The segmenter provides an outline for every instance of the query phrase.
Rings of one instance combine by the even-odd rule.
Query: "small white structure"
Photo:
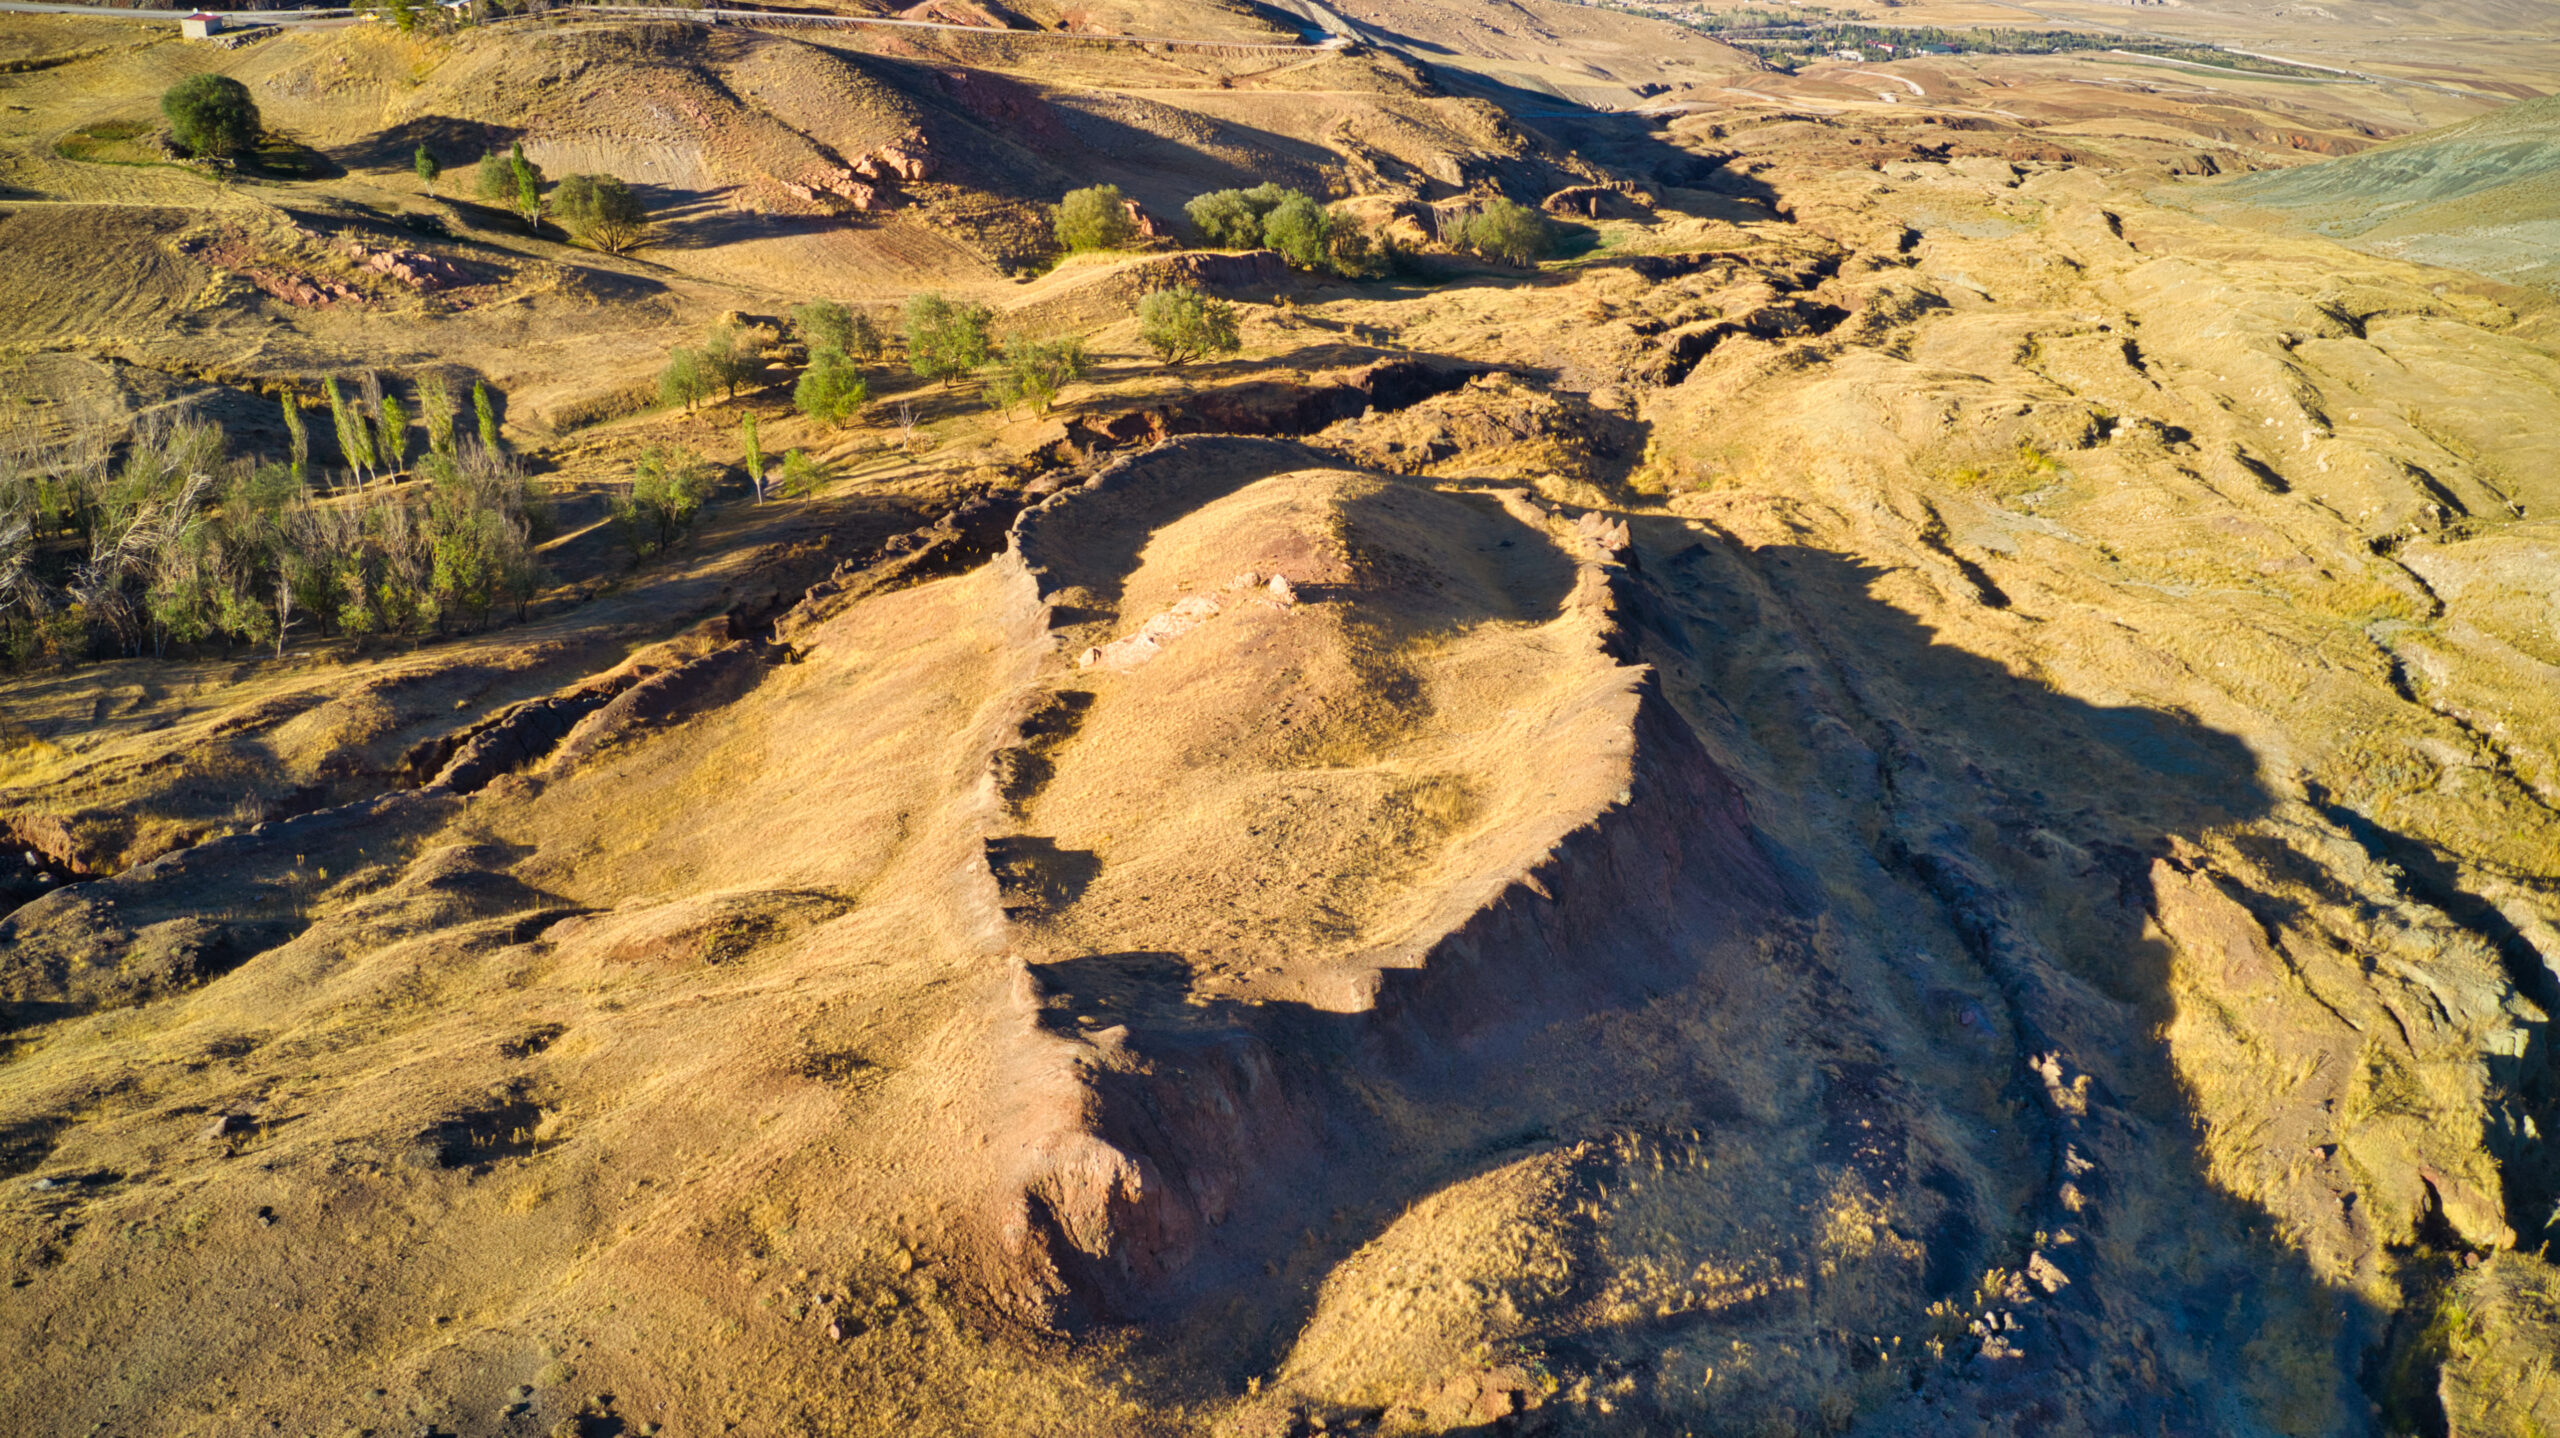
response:
[[[183,37],[190,39],[207,39],[221,33],[225,27],[225,17],[202,11],[184,16],[180,22]]]

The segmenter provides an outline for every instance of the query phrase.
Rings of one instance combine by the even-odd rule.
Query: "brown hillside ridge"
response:
[[[160,12],[20,13],[0,21],[0,1414],[30,1438],[1560,1435],[2521,1435],[2560,1432],[2560,1070],[2560,305],[2546,260],[2559,55],[2547,6],[1913,1],[1880,9],[1490,0],[1134,0],[679,10],[481,6],[301,16],[189,40]],[[236,154],[196,154],[174,87],[235,79],[259,111]],[[2068,42],[1896,43],[1890,27],[2070,32]]]

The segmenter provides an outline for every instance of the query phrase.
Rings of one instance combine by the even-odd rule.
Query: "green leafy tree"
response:
[[[1089,364],[1083,340],[1071,338],[1042,342],[1016,340],[1005,345],[996,375],[987,388],[989,401],[1008,413],[1017,405],[1030,407],[1035,414],[1046,414],[1065,385],[1083,377]]]
[[[605,252],[622,254],[638,246],[646,238],[651,220],[644,205],[626,183],[613,175],[571,174],[558,183],[552,198],[553,209],[571,235],[582,243]]]
[[[904,310],[904,333],[910,368],[917,377],[940,382],[947,388],[980,368],[989,360],[989,326],[993,315],[986,307],[966,302],[954,302],[938,292],[924,292],[909,298]]]
[[[1068,191],[1059,205],[1052,207],[1053,226],[1060,245],[1072,252],[1127,248],[1138,236],[1137,226],[1123,193],[1113,184]]]
[[[819,300],[796,305],[791,312],[794,331],[812,357],[822,350],[832,350],[864,363],[877,360],[883,347],[883,337],[870,315],[836,302]]]
[[[701,352],[688,347],[679,347],[671,351],[659,377],[658,390],[660,402],[667,405],[680,405],[689,412],[699,403],[709,398],[713,387]]]
[[[770,331],[742,330],[733,325],[723,324],[713,327],[701,352],[706,382],[723,388],[727,399],[734,400],[740,387],[753,383],[761,377],[764,367],[761,339],[770,336]]]
[[[480,440],[483,448],[493,456],[502,450],[500,425],[493,396],[485,382],[474,381],[471,396]]]
[[[1177,367],[1212,354],[1234,352],[1241,348],[1238,317],[1231,303],[1205,295],[1195,287],[1182,286],[1149,292],[1140,302],[1138,316],[1141,339],[1165,365]]]
[[[397,29],[404,34],[413,32],[417,23],[418,13],[413,0],[388,0],[384,8]]]
[[[161,107],[177,143],[193,155],[204,158],[227,158],[253,149],[263,131],[261,116],[248,89],[235,79],[220,74],[204,73],[185,77],[162,94]]]
[[[1335,218],[1304,193],[1291,192],[1269,211],[1263,222],[1264,241],[1296,268],[1313,271],[1329,268],[1332,255]]]
[[[1264,245],[1263,220],[1287,195],[1294,193],[1268,181],[1251,189],[1232,189],[1204,193],[1185,204],[1186,216],[1208,246],[1226,249],[1252,249]]]
[[[1525,266],[1545,257],[1552,247],[1553,235],[1543,216],[1528,207],[1506,198],[1496,197],[1487,201],[1483,208],[1465,221],[1459,232],[1459,242],[1478,254],[1510,264]]]
[[[742,459],[756,503],[763,504],[766,498],[765,482],[766,470],[765,457],[761,451],[757,417],[752,411],[743,414],[740,423],[740,438],[742,450]]]
[[[615,503],[615,514],[636,554],[643,556],[665,550],[691,526],[711,494],[718,473],[706,459],[689,449],[656,445],[642,454],[635,464],[631,488]]]
[[[816,351],[794,388],[794,404],[805,417],[830,426],[842,426],[868,401],[867,383],[852,360],[841,351],[830,348]]]
[[[433,194],[442,172],[442,166],[425,144],[421,143],[415,149],[413,155],[413,170],[422,185],[429,194]]]

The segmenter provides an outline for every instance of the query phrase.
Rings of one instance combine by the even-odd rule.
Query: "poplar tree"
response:
[[[290,468],[292,476],[297,485],[307,482],[309,450],[309,437],[298,394],[288,388],[280,396],[281,409],[289,440]]]
[[[450,383],[441,373],[430,372],[419,379],[418,387],[421,415],[427,430],[431,453],[451,459],[456,452],[456,403]]]
[[[740,430],[745,466],[757,503],[762,504],[766,498],[764,457],[760,450],[757,420],[753,412],[746,412],[741,419]]]
[[[378,419],[381,439],[380,456],[385,470],[397,471],[405,467],[408,419],[405,407],[396,395],[385,394],[380,401]]]
[[[501,451],[500,428],[492,396],[485,382],[475,380],[472,389],[472,398],[481,444],[492,455]]]

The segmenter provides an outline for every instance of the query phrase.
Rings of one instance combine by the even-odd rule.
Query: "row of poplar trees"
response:
[[[476,434],[460,427],[458,396],[443,376],[425,375],[411,388],[425,434],[424,452],[415,451],[409,403],[373,374],[320,384],[343,467],[329,474],[313,465],[310,409],[291,391],[281,399],[290,457],[281,463],[235,453],[218,425],[195,415],[149,418],[121,443],[99,424],[47,441],[25,428],[0,434],[0,660],[15,670],[105,656],[272,644],[332,635],[411,635],[485,625],[501,610],[523,614],[541,580],[535,548],[550,520],[546,501],[502,443],[496,400],[482,384],[469,391]]]

